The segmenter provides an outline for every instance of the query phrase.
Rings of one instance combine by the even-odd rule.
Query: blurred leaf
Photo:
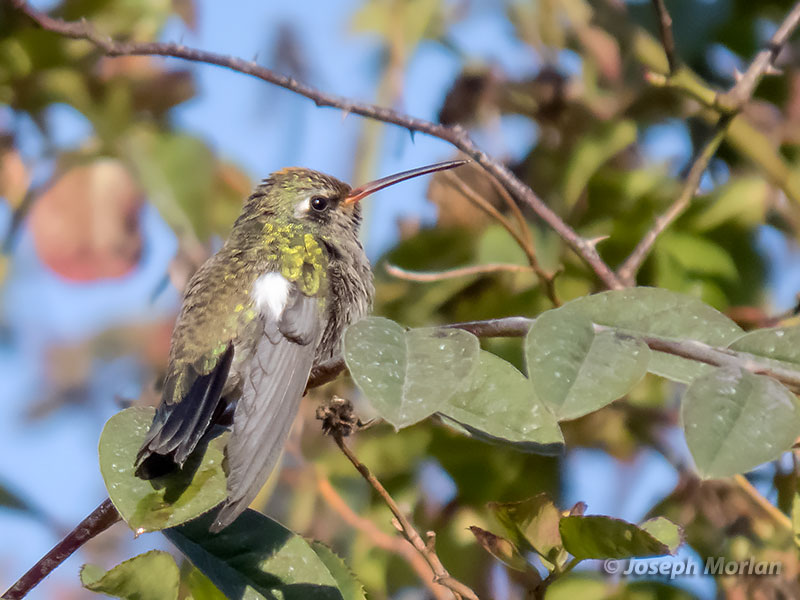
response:
[[[643,522],[638,526],[643,530],[649,533],[659,541],[666,545],[669,549],[670,554],[675,554],[678,548],[683,541],[683,536],[680,527],[674,523],[663,517],[656,517]]]
[[[0,197],[4,197],[13,210],[19,207],[25,197],[30,185],[30,176],[21,156],[17,150],[13,148],[9,148],[0,152]]]
[[[653,252],[665,252],[685,270],[707,276],[716,276],[731,281],[738,281],[739,273],[735,262],[725,249],[703,237],[686,233],[667,231],[659,239]]]
[[[337,555],[326,545],[318,541],[312,541],[311,546],[318,558],[322,561],[336,581],[337,587],[341,593],[343,600],[366,600],[366,595],[363,586],[356,578],[354,574],[342,558]]]
[[[484,432],[496,443],[509,443],[521,450],[548,454],[559,453],[563,447],[563,438],[555,418],[545,405],[539,401],[526,378],[508,362],[486,351],[481,350],[478,364],[468,381],[438,409],[445,416],[468,428],[470,432]]]
[[[645,530],[625,521],[604,516],[568,516],[561,519],[559,528],[565,548],[577,559],[600,559],[609,558],[622,559],[636,557],[656,556],[670,554],[670,548]]]
[[[586,186],[589,180],[598,168],[611,158],[635,142],[637,131],[636,124],[632,121],[625,120],[621,121],[610,121],[599,125],[597,129],[580,140],[571,155],[564,173],[563,186],[563,200],[570,207],[576,203]]]
[[[701,209],[690,217],[690,227],[696,232],[704,232],[714,229],[727,222],[736,222],[748,227],[763,222],[770,188],[769,183],[760,176],[745,176],[739,177],[720,187],[707,197],[697,199],[697,204]]]
[[[415,329],[406,332],[399,324],[384,318],[371,317],[349,326],[344,335],[344,357],[353,379],[383,418],[398,429],[413,424],[440,410],[470,375],[478,362],[479,344],[476,336],[460,330],[436,328]]]
[[[127,169],[121,162],[111,159],[100,159],[89,164],[73,168],[57,179],[55,183],[41,195],[31,207],[30,224],[37,253],[43,262],[60,275],[70,279],[82,281],[121,276],[129,272],[137,263],[142,249],[142,241],[139,229],[139,213],[143,200],[142,191]]]
[[[177,600],[179,588],[179,570],[173,558],[169,553],[161,551],[151,551],[123,562],[107,572],[100,567],[89,564],[83,566],[80,572],[81,583],[86,588],[92,591],[127,600]]]
[[[588,317],[593,323],[614,327],[633,334],[658,336],[673,339],[692,339],[716,346],[726,346],[742,335],[743,331],[729,318],[696,298],[660,288],[639,287],[624,290],[605,292],[580,298],[565,305],[561,310],[575,311]],[[696,377],[710,371],[709,366],[690,360],[653,351],[650,356],[648,371],[666,378],[683,382],[690,382]]]
[[[174,544],[229,598],[268,599],[280,597],[286,600],[347,600],[359,598],[351,578],[344,578],[352,595],[344,596],[337,588],[337,578],[343,575],[337,563],[337,577],[332,575],[326,563],[330,558],[330,551],[325,549],[325,560],[321,559],[308,542],[276,522],[261,514],[248,509],[220,533],[214,534],[208,532],[216,513],[212,512],[180,526],[163,531],[167,538]]]
[[[689,386],[682,400],[681,416],[687,443],[699,472],[704,477],[723,477],[746,472],[764,463],[775,459],[788,450],[800,435],[800,401],[780,383],[766,376],[755,375],[737,368],[727,367],[716,369],[710,374],[697,379]]]
[[[517,547],[525,551],[534,551],[553,565],[556,565],[563,545],[559,529],[559,523],[562,517],[561,513],[547,494],[543,493],[522,501],[503,503],[491,502],[488,507],[503,527],[506,533]]]
[[[368,31],[377,33],[386,39],[387,46],[395,39],[399,39],[407,53],[414,49],[424,37],[435,37],[439,18],[442,9],[440,0],[367,0],[353,17],[353,26],[356,31]]]
[[[496,535],[477,526],[470,526],[469,528],[480,545],[489,553],[511,569],[522,572],[526,572],[531,569],[530,565],[509,540]]]
[[[646,374],[650,351],[641,340],[611,332],[595,333],[592,322],[584,315],[557,309],[542,313],[536,320],[525,338],[526,360],[531,381],[537,394],[551,409],[559,419],[573,419],[598,409],[626,394]]]
[[[795,493],[792,504],[791,517],[792,523],[793,537],[795,545],[800,548],[800,493]]]
[[[224,448],[229,434],[225,433],[211,440],[202,458],[197,451],[189,459],[183,469],[149,481],[138,478],[134,473],[134,464],[137,453],[145,439],[155,412],[153,408],[133,407],[122,411],[113,416],[104,426],[99,445],[100,467],[110,499],[133,531],[153,531],[169,528],[194,518],[220,503],[227,497],[226,478],[223,469]]]
[[[546,600],[609,600],[617,590],[610,588],[615,585],[598,578],[582,574],[578,575],[571,575],[567,577],[559,577],[547,588]]]

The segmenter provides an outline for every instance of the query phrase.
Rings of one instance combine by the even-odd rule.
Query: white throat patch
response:
[[[258,277],[255,282],[253,287],[252,294],[253,299],[259,311],[264,315],[276,321],[280,319],[281,315],[285,308],[288,300],[290,288],[290,282],[278,272],[269,272]]]

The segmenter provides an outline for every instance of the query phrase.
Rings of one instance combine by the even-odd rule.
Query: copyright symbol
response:
[[[606,559],[603,563],[603,571],[608,574],[614,574],[619,572],[620,568],[620,561],[615,559]]]

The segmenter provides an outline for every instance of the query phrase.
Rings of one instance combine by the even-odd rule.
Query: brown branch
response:
[[[636,274],[658,238],[688,207],[696,192],[702,175],[719,146],[727,134],[733,120],[750,99],[763,76],[775,70],[775,61],[790,37],[800,23],[800,2],[798,2],[786,16],[766,48],[757,54],[746,71],[728,92],[715,94],[680,71],[675,71],[670,61],[670,76],[666,77],[655,75],[650,76],[651,81],[660,85],[669,85],[674,80],[680,79],[705,103],[716,109],[720,114],[711,136],[695,158],[679,195],[667,211],[657,218],[653,226],[643,237],[616,273],[625,286],[634,285]],[[653,0],[659,13],[663,29],[664,17],[669,18],[662,0]],[[668,42],[663,42],[666,50]]]
[[[341,431],[333,430],[332,435],[333,439],[342,452],[387,505],[397,521],[401,532],[414,548],[425,560],[433,572],[435,582],[451,590],[457,598],[464,598],[470,600],[479,600],[474,591],[464,584],[451,576],[442,564],[431,543],[426,543],[392,497],[380,482],[356,456],[344,441]]]
[[[109,499],[106,499],[88,516],[55,546],[2,595],[2,600],[18,600],[23,598],[51,572],[88,541],[104,531],[121,519],[120,515]]]
[[[408,281],[429,283],[461,277],[476,275],[482,275],[501,272],[509,272],[518,273],[522,272],[533,273],[531,267],[523,265],[500,263],[494,263],[473,265],[435,272],[424,272],[410,271],[388,263],[386,263],[384,267],[387,272],[394,277]]]
[[[541,267],[536,254],[528,228],[523,219],[520,231],[516,230],[508,219],[503,215],[490,203],[459,177],[454,173],[445,170],[442,175],[447,179],[471,202],[499,222],[514,239],[523,251],[532,269],[536,274],[543,286],[548,297],[555,307],[559,307],[561,303],[556,293],[554,285],[555,275],[548,273]],[[498,188],[505,191],[505,195],[509,196],[508,191],[498,183]],[[509,197],[506,201],[516,206],[515,202]]]
[[[310,99],[318,106],[335,108],[350,113],[392,124],[446,141],[463,152],[480,165],[515,197],[526,204],[576,252],[609,289],[618,289],[623,287],[615,274],[601,258],[592,244],[583,238],[546,205],[534,192],[505,166],[478,148],[461,126],[450,127],[410,116],[395,110],[324,92],[286,76],[261,66],[254,62],[188,47],[181,44],[131,41],[122,42],[100,34],[86,21],[70,22],[55,18],[36,10],[23,0],[7,0],[44,29],[70,38],[88,40],[109,57],[142,55],[147,56],[162,56],[215,65],[257,78]]]
[[[733,476],[736,486],[740,489],[766,514],[776,522],[780,527],[789,531],[793,531],[793,527],[792,520],[777,507],[761,494],[743,474],[737,474]]]
[[[317,472],[317,487],[320,494],[327,503],[342,519],[346,523],[355,529],[364,533],[375,546],[398,555],[408,563],[436,600],[449,600],[452,596],[446,589],[434,583],[434,572],[424,558],[406,539],[393,536],[381,530],[369,519],[355,513],[336,490],[328,478]]]
[[[670,75],[674,74],[678,68],[678,62],[672,28],[672,19],[666,7],[665,0],[652,0],[658,19],[659,31],[661,42],[664,49],[668,64]]]

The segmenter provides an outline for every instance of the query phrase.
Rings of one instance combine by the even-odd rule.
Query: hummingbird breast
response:
[[[371,267],[362,246],[358,240],[354,239],[346,243],[339,249],[334,248],[331,244],[323,242],[328,252],[329,258],[328,272],[329,298],[325,308],[327,321],[320,341],[317,347],[314,364],[316,365],[340,356],[342,349],[342,337],[347,326],[365,317],[371,308],[374,295],[374,287]]]

